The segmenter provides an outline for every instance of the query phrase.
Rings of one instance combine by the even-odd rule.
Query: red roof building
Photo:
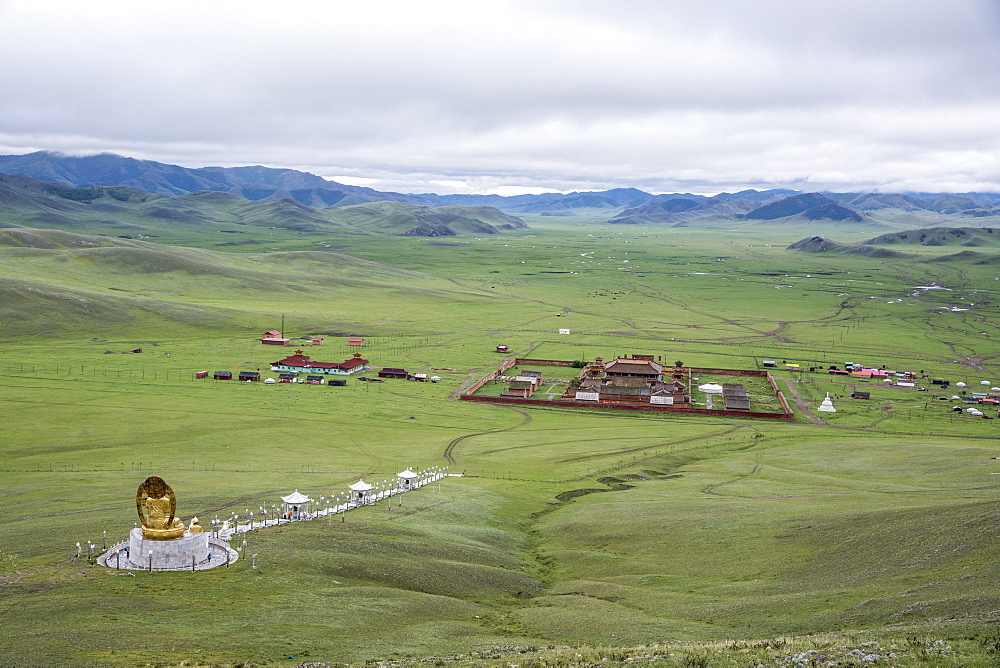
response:
[[[651,380],[659,380],[663,372],[662,365],[652,360],[652,356],[634,355],[631,359],[627,358],[618,358],[606,364],[604,370],[606,376],[611,378],[622,377],[645,378]]]
[[[278,371],[283,371],[341,375],[348,375],[362,371],[369,360],[361,359],[360,353],[355,353],[353,357],[340,363],[332,363],[313,361],[308,355],[304,355],[302,350],[297,350],[294,354],[271,364],[271,370]]]

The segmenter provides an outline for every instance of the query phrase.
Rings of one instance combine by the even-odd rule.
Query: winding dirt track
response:
[[[532,418],[530,414],[521,409],[507,406],[497,406],[521,414],[524,418],[521,423],[507,428],[483,431],[469,434],[457,437],[451,441],[445,449],[443,454],[446,460],[451,464],[457,463],[454,454],[455,447],[465,440],[477,436],[499,433],[509,432],[524,426],[531,422]]]

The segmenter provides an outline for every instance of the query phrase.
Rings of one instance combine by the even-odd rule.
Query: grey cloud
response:
[[[989,156],[996,156],[1000,9],[989,0],[807,3],[791,0],[756,2],[580,2],[448,2],[294,3],[284,8],[257,2],[179,3],[154,7],[112,1],[62,7],[16,1],[0,4],[0,64],[5,80],[0,139],[6,153],[33,150],[104,150],[189,165],[259,163],[377,179],[373,186],[417,192],[431,190],[434,181],[493,188],[509,185],[578,189],[633,185],[651,190],[738,188],[744,185],[841,184],[843,189],[894,184],[1000,186]]]

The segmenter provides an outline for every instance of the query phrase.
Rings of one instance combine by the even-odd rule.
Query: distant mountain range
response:
[[[200,191],[172,196],[151,193],[131,186],[105,186],[77,187],[38,180],[27,176],[0,174],[0,228],[44,228],[127,237],[159,237],[167,230],[175,233],[186,230],[199,233],[210,230],[224,233],[266,235],[269,228],[308,233],[332,233],[446,237],[462,234],[490,234],[528,227],[521,219],[491,207],[438,206],[432,207],[395,201],[377,201],[333,208],[313,208],[292,199],[253,201],[225,192]],[[264,242],[238,237],[225,245]]]
[[[225,192],[251,201],[291,199],[311,207],[345,206],[377,201],[393,201],[425,205],[438,203],[419,196],[379,191],[369,188],[340,184],[306,172],[255,166],[229,168],[219,167],[189,168],[109,154],[76,157],[47,152],[36,152],[31,154],[0,156],[0,173],[25,175],[37,179],[81,188],[127,186],[162,195],[182,195],[200,191]]]
[[[698,199],[660,196],[640,206],[622,211],[608,222],[618,224],[666,224],[676,226],[695,226],[710,220],[806,224],[822,221],[846,225],[879,226],[902,224],[924,225],[944,222],[943,217],[953,216],[982,218],[1000,216],[1000,196],[982,194],[980,200],[954,195],[939,195],[923,198],[910,195],[866,193],[796,193],[789,191],[752,191]]]
[[[684,193],[654,195],[634,188],[619,188],[603,191],[510,196],[469,194],[451,195],[394,193],[337,183],[307,172],[258,166],[189,168],[109,154],[76,157],[38,151],[30,154],[0,156],[0,174],[18,174],[73,188],[132,188],[155,195],[175,197],[207,192],[227,194],[241,200],[259,203],[281,201],[303,205],[314,211],[387,201],[423,207],[491,207],[510,214],[531,214],[549,216],[606,215],[609,223],[684,226],[730,224],[734,221],[763,224],[834,222],[839,225],[918,226],[939,224],[951,216],[981,218],[1000,217],[1000,193],[931,194],[927,193],[803,193],[788,189],[751,190],[707,196]]]

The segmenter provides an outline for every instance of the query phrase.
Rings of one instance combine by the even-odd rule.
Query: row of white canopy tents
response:
[[[233,517],[235,528],[231,533],[238,533],[293,521],[313,519],[343,512],[364,505],[370,505],[388,497],[416,489],[439,480],[448,475],[448,467],[433,467],[416,472],[409,468],[396,474],[395,480],[388,479],[369,483],[362,478],[355,483],[348,485],[348,491],[324,495],[314,499],[296,489],[293,493],[281,497],[282,504],[280,514],[274,506],[274,513],[270,513],[262,505],[259,520],[254,519],[255,513],[247,509],[246,523],[240,524],[241,517],[237,514]]]

